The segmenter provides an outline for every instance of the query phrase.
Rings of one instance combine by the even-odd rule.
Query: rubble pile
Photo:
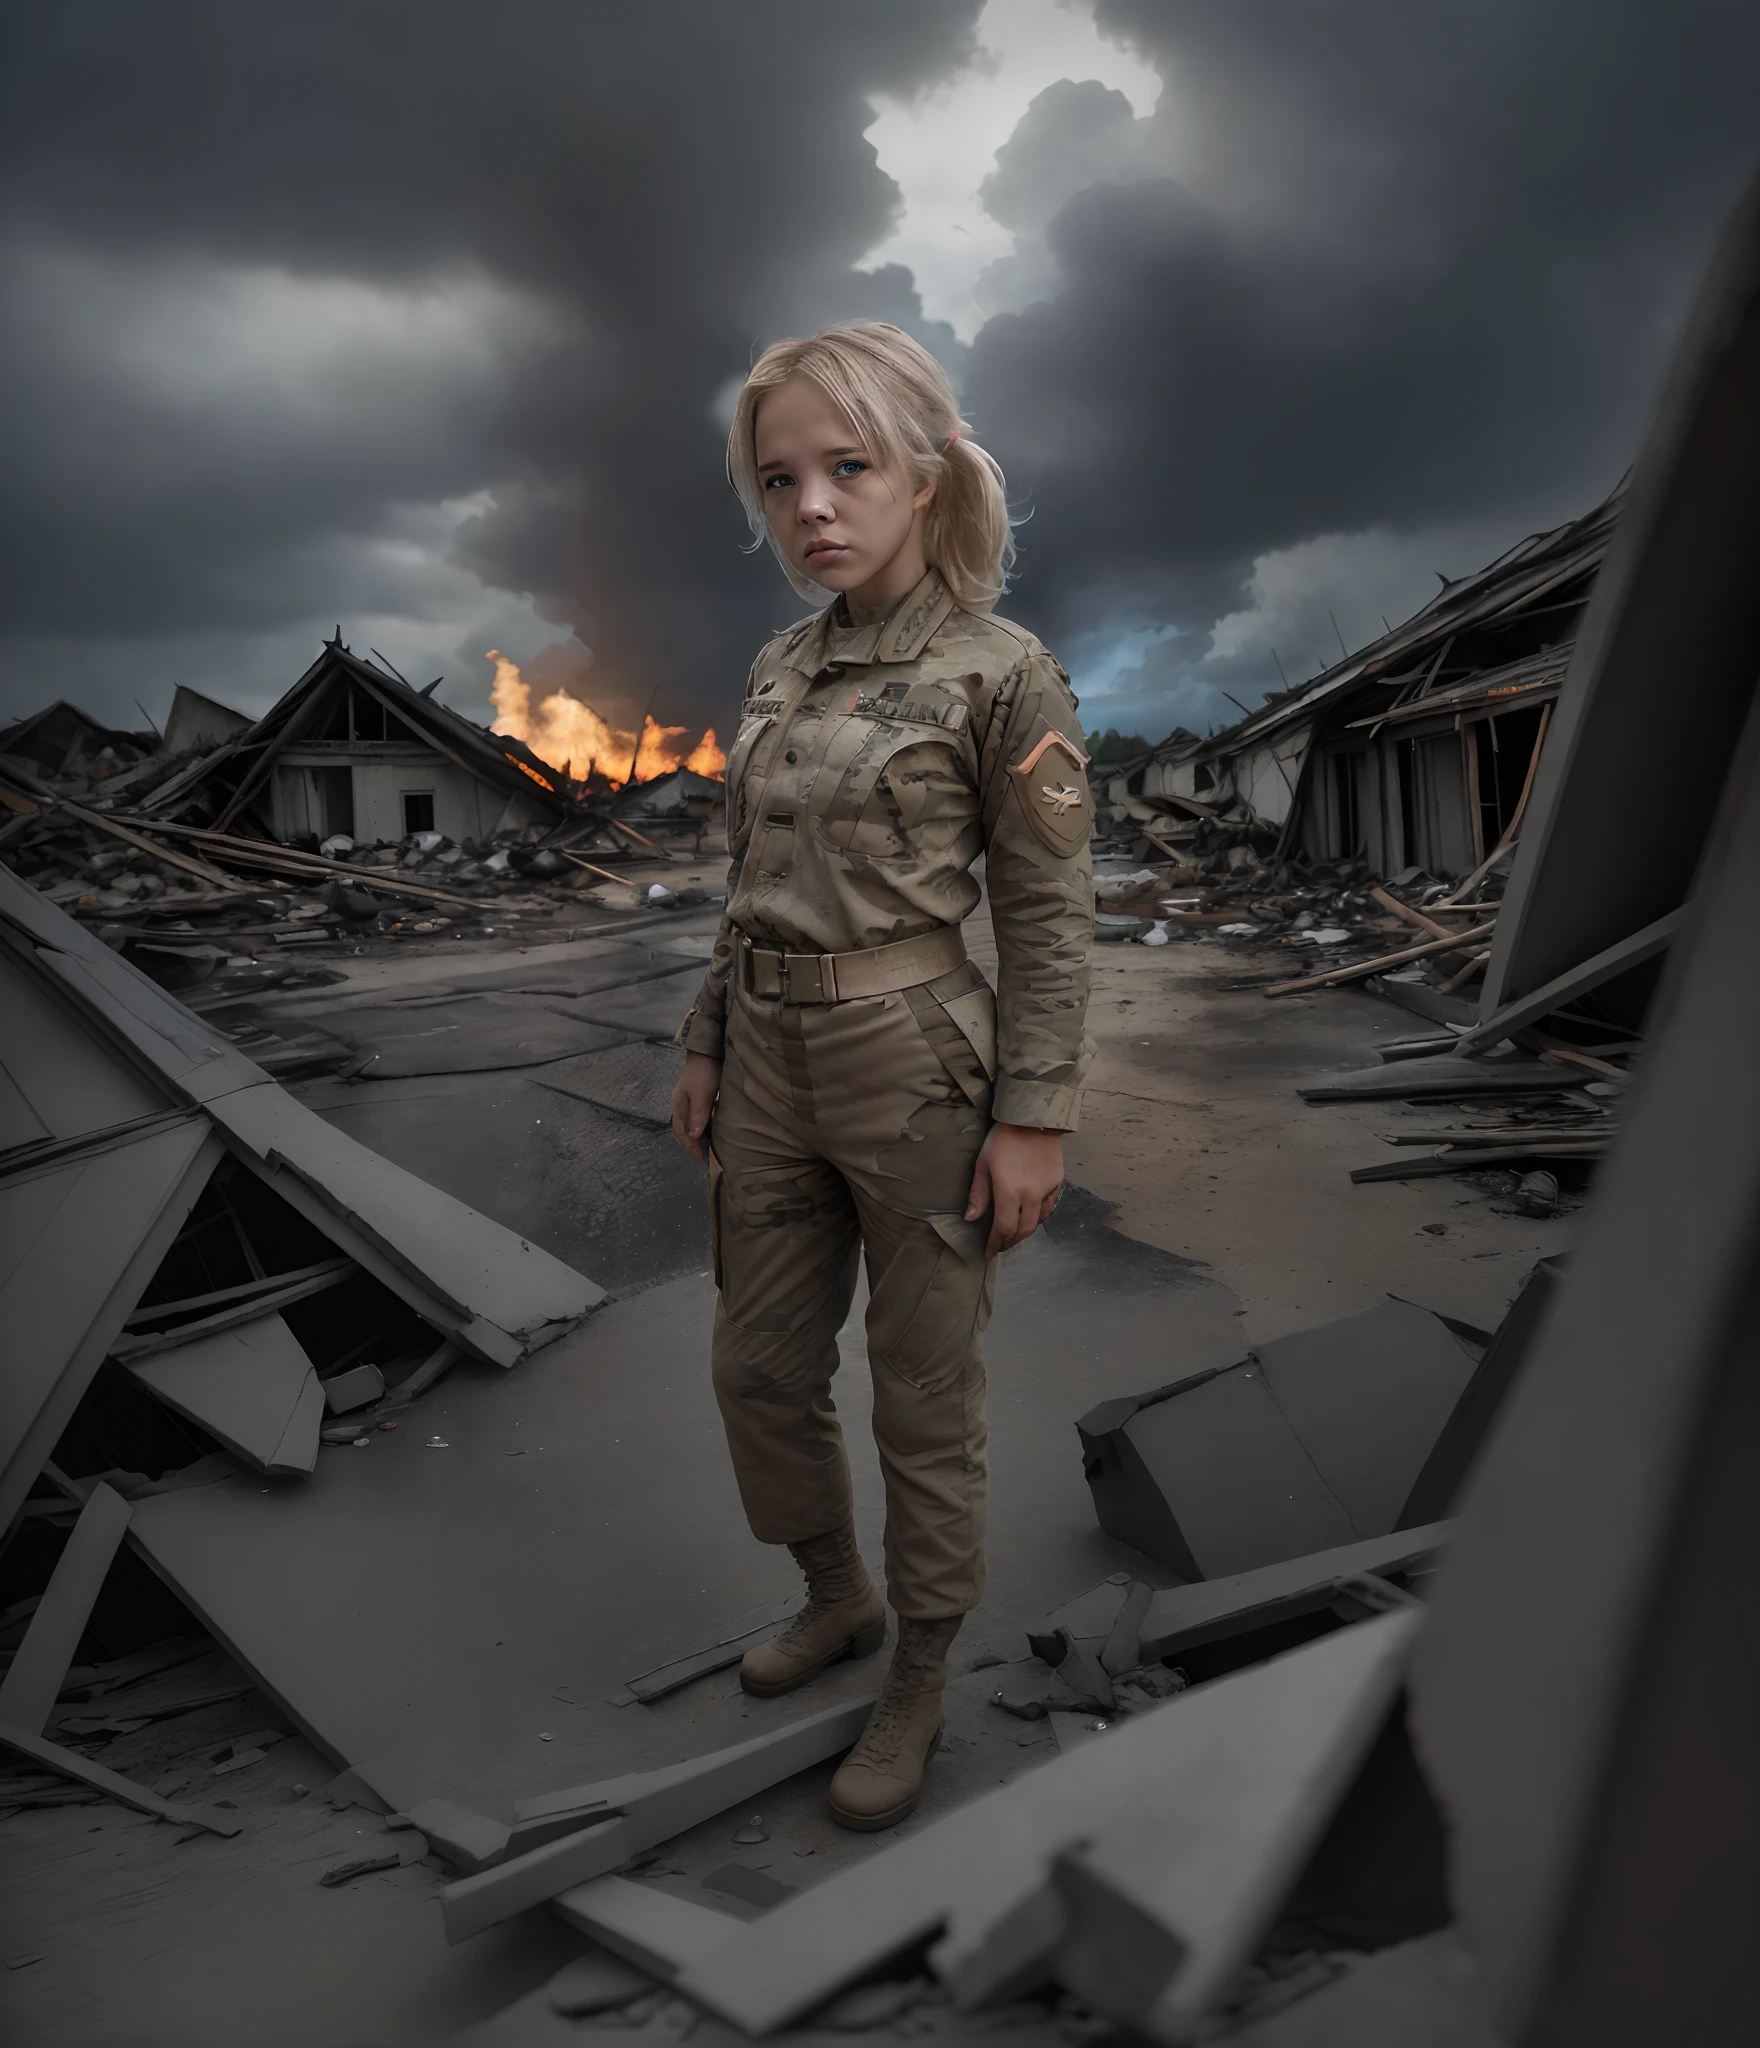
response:
[[[444,1937],[464,1944],[536,1911],[589,1946],[458,2040],[532,2048],[602,2025],[653,2041],[848,2036],[1310,2048],[1552,2048],[1755,2039],[1759,1676],[1744,1611],[1760,1556],[1755,1277],[1760,1267],[1760,1084],[1750,1046],[1760,905],[1760,757],[1749,502],[1760,467],[1760,185],[1721,253],[1629,500],[1630,521],[1556,697],[1564,760],[1501,888],[1495,855],[1461,883],[1289,857],[1247,835],[1193,833],[1098,864],[1095,900],[1110,937],[1238,947],[1267,998],[1362,984],[1432,1026],[1302,1090],[1308,1101],[1381,1101],[1435,1120],[1388,1141],[1438,1149],[1356,1177],[1471,1171],[1517,1177],[1511,1201],[1546,1202],[1544,1161],[1612,1155],[1577,1246],[1536,1268],[1494,1332],[1391,1298],[1099,1403],[1074,1423],[1097,1522],[1140,1560],[1025,1629],[1025,1656],[975,1656],[986,1726],[1051,1730],[1044,1759],[989,1780],[834,1866],[722,1862],[692,1895],[666,1888],[695,1829],[762,1854],[791,1781],[839,1756],[868,1719],[861,1670],[699,1741],[682,1718],[614,1773],[605,1726],[728,1671],[759,1617],[728,1602],[718,1632],[587,1701],[553,1644],[633,1586],[641,1614],[690,1594],[651,1575],[655,1515],[692,1530],[691,1587],[721,1570],[690,1429],[641,1442],[630,1388],[659,1394],[714,1312],[711,1274],[610,1304],[596,1284],[338,1132],[125,957],[153,904],[214,898],[220,938],[293,906],[376,926],[399,891],[479,911],[504,874],[554,888],[574,797],[453,846],[424,825],[387,844],[275,841],[230,830],[289,743],[284,724],[223,739],[238,772],[203,825],[95,803],[91,772],[77,794],[15,756],[0,839],[0,1225],[0,1322],[10,1338],[0,1424],[2,1802],[13,1818],[92,1794],[177,1825],[215,1857],[247,1826],[230,1788],[305,1740],[339,1767],[329,1798],[379,1822],[306,1866],[324,1891],[435,1864]],[[1054,1336],[1034,1371],[1068,1385],[1070,1313],[1113,1360],[1153,1348],[1188,1263],[1100,1231],[1032,1307]],[[335,646],[295,704],[310,748],[404,748],[348,691],[401,704]],[[527,1442],[505,1374],[594,1313],[585,1411],[554,1397]],[[102,1600],[138,1602],[137,1640],[78,1660]],[[1668,760],[1631,743],[1669,651]],[[611,945],[624,993],[687,971]],[[178,1628],[122,1575],[141,1560],[189,1611]],[[457,1438],[416,1406],[450,1369]],[[1676,801],[1641,814],[1631,796],[1661,779]],[[1152,1271],[1128,1321],[1121,1271]],[[1644,1086],[1617,1125],[1643,1031]],[[629,1004],[623,1042],[659,1042]]]
[[[665,858],[659,845],[627,839],[595,848],[592,862],[577,851],[582,831],[526,826],[481,843],[427,830],[390,843],[359,843],[345,836],[285,844],[179,825],[134,810],[95,807],[23,770],[18,760],[0,754],[0,792],[12,813],[0,828],[0,863],[164,986],[188,994],[216,981],[229,990],[324,982],[309,964],[378,947],[492,938],[513,930],[566,937],[585,923],[708,902],[711,892],[691,885],[677,891],[643,876],[642,866]]]
[[[687,845],[696,853],[721,807],[720,783],[681,769],[624,787],[551,767],[520,740],[478,726],[388,670],[356,656],[336,638],[278,703],[258,720],[180,687],[164,732],[114,733],[64,702],[0,730],[0,862],[166,987],[192,991],[224,969],[248,966],[282,984],[299,972],[284,962],[363,951],[387,941],[420,947],[534,928],[540,931],[690,902],[641,871]]]
[[[1152,946],[1177,943],[1223,946],[1254,961],[1312,949],[1324,962],[1310,973],[1245,983],[1274,998],[1353,985],[1400,1007],[1429,1024],[1382,1047],[1383,1069],[1328,1079],[1302,1091],[1307,1101],[1379,1100],[1422,1109],[1421,1127],[1382,1134],[1403,1156],[1353,1170],[1354,1183],[1460,1174],[1508,1213],[1548,1215],[1581,1188],[1618,1133],[1619,1107],[1643,1044],[1638,1032],[1566,1005],[1506,1033],[1480,1034],[1478,1008],[1461,991],[1486,971],[1505,885],[1493,871],[1454,884],[1409,868],[1382,884],[1359,862],[1262,861],[1238,844],[1203,860],[1142,867],[1117,854],[1096,854],[1096,929],[1103,938]],[[1473,1062],[1451,1057],[1471,1040]]]

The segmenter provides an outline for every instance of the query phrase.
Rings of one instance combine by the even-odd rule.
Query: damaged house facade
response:
[[[1503,854],[1513,842],[1583,615],[1624,500],[1624,487],[1584,517],[1521,542],[1476,575],[1450,584],[1411,620],[1304,684],[1280,694],[1227,730],[1203,739],[1179,730],[1146,756],[1119,764],[1098,792],[1120,823],[1131,820],[1161,838],[1189,845],[1208,823],[1250,841],[1261,856],[1361,863],[1386,876],[1414,867],[1440,879],[1459,880]]]
[[[397,842],[414,833],[441,832],[451,840],[486,843],[497,834],[553,825],[576,809],[567,779],[517,739],[487,732],[433,699],[434,683],[420,690],[341,645],[339,634],[272,709],[155,792],[143,808],[168,809],[200,787],[208,792],[215,829],[226,831],[248,821],[284,842],[341,837],[364,842]]]

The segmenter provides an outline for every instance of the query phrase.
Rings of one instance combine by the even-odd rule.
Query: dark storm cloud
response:
[[[483,648],[538,610],[596,650],[595,691],[625,713],[657,686],[668,718],[721,716],[757,638],[800,608],[768,563],[741,559],[742,524],[721,477],[716,400],[762,342],[839,317],[876,313],[916,327],[961,377],[967,409],[1031,510],[1012,609],[1146,722],[1226,716],[1269,684],[1273,643],[1299,674],[1330,650],[1333,610],[1352,638],[1533,525],[1583,509],[1628,463],[1691,280],[1760,140],[1760,12],[1718,0],[1328,0],[1099,0],[1100,28],[1139,47],[1167,84],[1153,119],[1091,81],[1056,85],[1027,112],[984,193],[1019,245],[978,282],[989,320],[969,352],[921,320],[909,272],[853,268],[887,231],[898,196],[862,138],[871,99],[944,79],[967,56],[979,0],[640,0],[507,0],[495,7],[333,0],[297,7],[80,0],[16,17],[1,82],[8,436],[0,716],[62,690],[114,715],[180,677],[253,701],[282,687],[332,620],[486,687]]]
[[[967,402],[1035,513],[1024,533],[1017,608],[1052,635],[1078,635],[1109,617],[1200,625],[1235,606],[1254,557],[1326,534],[1506,521],[1510,537],[1604,494],[1630,459],[1687,291],[1760,143],[1760,13],[1702,0],[1662,10],[1638,0],[1496,0],[1416,9],[1402,0],[1231,0],[1100,0],[1098,24],[1146,54],[1167,83],[1156,118],[1134,124],[1120,95],[1069,83],[1044,93],[1002,154],[986,195],[992,214],[1033,242],[1053,297],[991,320],[977,337]],[[1158,674],[1173,680],[1206,645],[1203,633],[1158,647]],[[985,286],[1008,292],[1005,264]]]
[[[612,688],[643,696],[657,683],[679,712],[725,698],[729,662],[797,600],[736,553],[742,527],[720,475],[714,394],[764,340],[834,316],[873,312],[915,321],[909,275],[850,269],[887,228],[897,197],[862,137],[873,93],[908,93],[963,54],[978,0],[893,0],[884,8],[807,6],[799,0],[647,0],[631,8],[536,0],[473,8],[362,3],[246,8],[185,2],[147,9],[95,3],[40,10],[14,35],[0,143],[6,162],[12,415],[6,521],[12,709],[31,708],[43,649],[73,682],[89,649],[87,695],[127,698],[114,664],[211,633],[247,634],[342,611],[422,613],[446,559],[518,593],[594,645]],[[432,508],[459,500],[448,540]]]

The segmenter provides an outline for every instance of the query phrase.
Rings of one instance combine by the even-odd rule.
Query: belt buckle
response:
[[[782,957],[782,992],[784,999],[797,1004],[833,1003],[837,1000],[834,963],[831,956],[786,953]]]

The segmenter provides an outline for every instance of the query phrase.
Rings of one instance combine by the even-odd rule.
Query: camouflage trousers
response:
[[[724,1071],[710,1136],[709,1197],[717,1295],[712,1374],[744,1508],[755,1537],[770,1544],[806,1540],[839,1526],[850,1513],[852,1482],[831,1386],[840,1361],[836,1337],[852,1305],[861,1258],[868,1274],[867,1347],[873,1386],[873,1428],[886,1490],[885,1563],[889,1601],[901,1616],[927,1621],[967,1613],[983,1593],[988,1441],[981,1334],[993,1307],[995,1264],[983,1255],[989,1223],[963,1221],[975,1159],[989,1129],[990,1080],[971,1043],[941,1004],[985,985],[970,963],[924,987],[875,999],[805,1007],[730,989]]]

